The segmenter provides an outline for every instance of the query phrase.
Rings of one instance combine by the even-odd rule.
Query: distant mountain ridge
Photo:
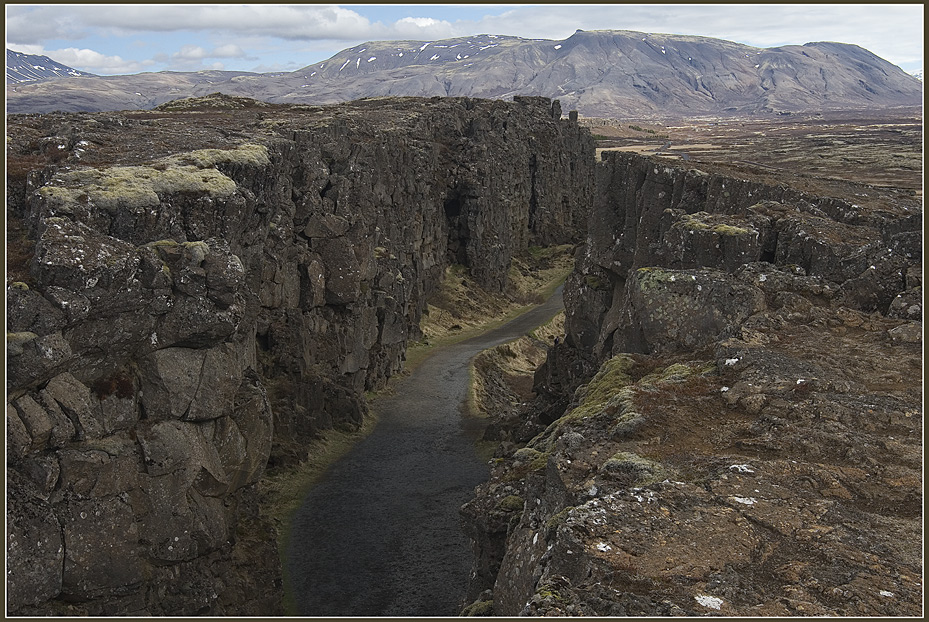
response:
[[[51,80],[64,77],[91,77],[95,74],[80,71],[57,62],[46,56],[27,54],[6,49],[6,84],[15,84],[27,82]]]
[[[713,38],[623,31],[579,31],[563,40],[526,39],[502,35],[479,35],[435,41],[373,41],[343,50],[329,59],[289,73],[265,74],[238,72],[159,73],[55,81],[53,89],[47,84],[26,85],[7,97],[9,112],[112,110],[129,107],[150,108],[172,99],[218,92],[276,103],[324,104],[376,96],[460,96],[507,99],[515,95],[540,95],[561,100],[563,110],[577,109],[584,116],[634,117],[638,116],[749,115],[837,109],[881,108],[922,105],[922,82],[857,45],[823,42],[763,49]]]

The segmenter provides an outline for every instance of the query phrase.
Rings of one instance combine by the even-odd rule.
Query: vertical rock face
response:
[[[552,348],[535,377],[536,402],[524,409],[520,429],[538,432],[524,447],[498,452],[491,478],[462,510],[476,557],[469,594],[476,608],[498,615],[654,616],[659,615],[920,615],[922,594],[920,571],[922,451],[921,322],[921,211],[917,200],[864,207],[715,172],[683,167],[632,154],[609,153],[599,165],[587,239],[565,288],[566,340]]]
[[[804,275],[822,277],[839,289],[848,305],[861,310],[887,312],[895,296],[907,289],[903,277],[909,266],[920,263],[921,251],[913,239],[918,233],[920,219],[861,208],[836,198],[813,196],[792,188],[675,166],[628,153],[612,152],[598,165],[595,196],[585,254],[565,288],[568,311],[566,322],[567,340],[572,344],[591,351],[598,360],[621,351],[651,352],[644,344],[630,348],[629,337],[617,335],[623,312],[628,320],[627,282],[633,269],[658,267],[676,270],[710,268],[732,274],[748,263],[760,262],[797,267]],[[656,279],[639,279],[628,292],[634,294]],[[869,286],[859,285],[864,278]]]
[[[511,256],[528,245],[570,242],[586,229],[586,213],[592,197],[593,144],[588,132],[561,118],[558,104],[538,97],[512,101],[383,99],[327,108],[256,110],[191,109],[142,115],[120,114],[10,118],[11,146],[8,215],[27,231],[21,281],[8,282],[7,464],[7,590],[10,613],[119,615],[280,614],[280,578],[274,537],[258,516],[256,486],[267,464],[303,458],[303,442],[324,428],[359,425],[364,413],[363,391],[381,387],[401,367],[407,342],[416,336],[426,301],[450,262],[463,263],[486,288],[503,289]],[[50,136],[57,164],[43,168],[29,163],[41,160]]]

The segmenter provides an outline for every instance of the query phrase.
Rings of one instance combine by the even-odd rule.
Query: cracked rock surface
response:
[[[917,201],[875,208],[707,171],[617,152],[598,165],[596,195],[587,242],[566,285],[566,335],[535,374],[535,400],[503,415],[494,432],[513,441],[498,449],[491,478],[462,509],[476,556],[466,612],[499,615],[921,616],[922,607],[922,405],[920,208]]]
[[[323,429],[358,426],[367,411],[363,391],[376,390],[401,369],[407,343],[416,337],[427,299],[451,262],[462,264],[489,291],[503,290],[512,255],[532,245],[569,243],[585,230],[593,171],[593,142],[588,132],[565,120],[556,101],[521,97],[512,102],[383,98],[329,107],[271,106],[229,97],[212,96],[146,112],[16,115],[8,117],[8,199],[7,590],[10,613],[26,615],[272,615],[281,613],[281,574],[274,528],[261,515],[258,487],[265,469],[306,459],[306,442]]]

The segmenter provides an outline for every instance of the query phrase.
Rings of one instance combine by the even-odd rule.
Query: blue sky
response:
[[[565,39],[576,30],[613,29],[709,36],[761,47],[824,41],[855,43],[910,72],[923,68],[924,12],[923,4],[816,4],[674,5],[666,4],[422,5],[384,4],[362,5],[285,4],[139,5],[13,5],[6,5],[6,47],[22,52],[45,55],[66,65],[100,75],[135,73],[146,71],[220,69],[263,72],[295,70],[328,58],[341,50],[366,41],[404,39],[425,41],[484,33],[548,39]]]

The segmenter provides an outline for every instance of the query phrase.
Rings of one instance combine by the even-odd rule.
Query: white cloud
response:
[[[246,54],[238,45],[232,44],[227,44],[215,47],[209,55],[214,58],[245,58]]]
[[[94,50],[70,47],[56,50],[46,50],[42,52],[29,52],[45,55],[62,64],[84,71],[101,74],[114,74],[137,73],[143,71],[152,65],[153,61],[139,61],[127,60],[117,55],[110,56],[102,54]]]
[[[366,8],[328,5],[123,5],[7,5],[7,46],[23,51],[46,45],[49,40],[74,42],[74,49],[104,47],[86,38],[91,34],[98,36],[145,38],[150,32],[176,36],[172,41],[189,44],[189,49],[161,50],[160,62],[201,66],[209,59],[252,59],[262,64],[283,62],[261,58],[267,49],[289,47],[293,61],[302,66],[300,50],[325,45],[331,53],[370,40],[408,39],[425,41],[484,33],[561,40],[578,30],[610,29],[697,35],[727,39],[761,47],[829,40],[857,44],[896,64],[922,64],[924,36],[923,5],[794,4],[696,5],[568,4],[517,6],[494,16],[502,7],[487,7],[487,16],[473,21],[450,18],[452,8],[410,5],[404,17],[391,22],[373,21],[364,15]],[[114,55],[94,62],[116,66],[133,63]],[[89,64],[78,68],[92,71]]]
[[[191,45],[185,45],[177,52],[172,55],[174,59],[182,61],[200,61],[207,57],[208,55],[205,49],[199,46]]]
[[[427,17],[404,17],[387,26],[377,23],[384,30],[380,37],[388,39],[397,37],[418,40],[433,40],[452,37],[470,33],[463,33],[451,23],[445,20],[439,20]]]
[[[47,55],[44,46],[31,44],[13,44],[7,41],[6,47],[13,50],[24,54],[37,55]]]
[[[231,44],[227,44],[208,50],[198,45],[185,45],[177,52],[172,54],[172,58],[178,61],[201,61],[210,58],[245,58],[247,54],[237,45]]]
[[[101,29],[120,35],[143,32],[206,31],[265,35],[288,39],[341,38],[363,37],[374,30],[369,20],[355,12],[336,6],[302,5],[128,5],[74,5],[23,7],[8,10],[8,32],[15,33],[16,40],[26,44],[56,38],[73,38],[91,28]]]
[[[477,31],[516,35],[528,38],[565,39],[579,29],[587,30],[606,29],[695,35],[726,39],[760,47],[765,47],[821,41],[834,41],[857,44],[894,63],[899,63],[923,57],[923,7],[919,5],[866,5],[848,4],[826,5],[750,5],[553,5],[515,8],[500,15],[487,17],[473,24]]]
[[[441,23],[449,23],[447,22],[441,22],[432,18],[403,17],[395,23],[398,26],[403,26],[410,24],[420,28],[426,28]]]

